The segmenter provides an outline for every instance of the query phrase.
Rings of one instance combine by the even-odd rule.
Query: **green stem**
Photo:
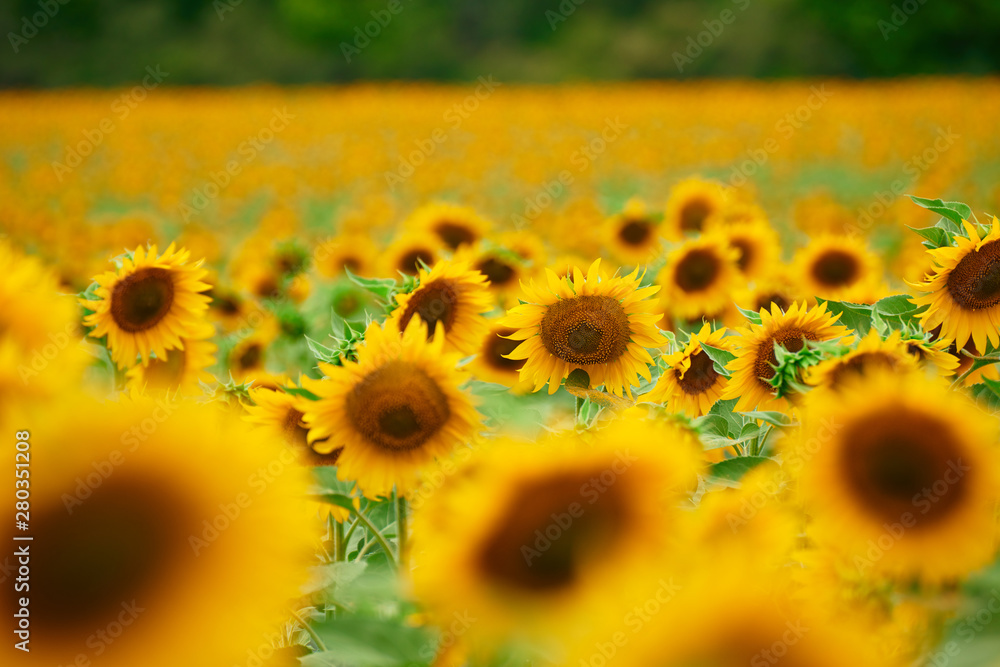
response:
[[[318,635],[311,627],[306,620],[301,617],[298,612],[292,611],[291,614],[311,638],[319,651],[323,652],[328,651],[324,643]]]
[[[359,521],[354,521],[346,533],[341,543],[341,550],[338,556],[338,560],[345,561],[350,542],[354,532],[360,523]]]
[[[364,524],[373,535],[380,545],[385,553],[391,565],[396,568],[396,561],[388,543],[385,538],[366,516],[352,506],[351,510],[357,517],[360,522]]]
[[[334,518],[332,513],[328,513],[328,525],[330,533],[330,537],[332,544],[333,556],[334,562],[342,560],[341,552],[344,539],[344,532],[343,525]]]
[[[408,531],[407,508],[407,502],[405,496],[397,495],[396,500],[397,535],[398,561],[404,570],[407,562],[407,545]]]

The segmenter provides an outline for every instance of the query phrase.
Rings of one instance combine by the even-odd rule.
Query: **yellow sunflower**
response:
[[[581,369],[589,374],[591,387],[602,386],[619,397],[624,392],[631,396],[631,387],[639,384],[639,376],[651,379],[648,366],[653,360],[646,349],[662,346],[666,341],[654,324],[662,316],[656,310],[656,301],[649,298],[659,290],[658,286],[639,287],[642,277],[637,269],[627,276],[610,278],[601,275],[599,259],[591,264],[585,277],[578,267],[574,267],[572,280],[559,278],[551,270],[546,270],[547,283],[543,285],[530,284],[522,286],[528,301],[509,310],[499,323],[518,330],[511,338],[523,341],[508,358],[527,361],[520,371],[521,377],[533,381],[535,392],[548,382],[550,395],[557,391],[562,380],[574,370]]]
[[[661,250],[661,240],[658,220],[648,211],[646,206],[641,200],[633,199],[626,203],[623,211],[609,218],[603,225],[604,247],[608,249],[616,259],[626,265],[633,266],[645,265],[654,261]]]
[[[841,390],[851,379],[865,377],[871,373],[881,371],[903,374],[916,372],[919,367],[918,359],[910,350],[907,344],[903,342],[899,331],[894,331],[884,340],[874,328],[851,350],[840,356],[827,359],[806,370],[804,379],[807,384],[835,391]]]
[[[107,337],[107,346],[119,368],[131,367],[139,356],[143,365],[148,365],[151,353],[162,359],[168,350],[182,348],[182,339],[199,339],[212,335],[212,327],[204,320],[210,298],[203,293],[212,287],[200,280],[207,272],[200,268],[201,261],[188,265],[189,253],[185,250],[176,250],[172,244],[158,257],[156,245],[149,248],[137,247],[132,257],[124,257],[120,270],[107,272],[96,277],[97,288],[94,292],[97,300],[81,299],[81,304],[92,312],[84,318],[84,323],[93,328],[89,335],[93,338]]]
[[[344,234],[333,238],[327,239],[319,243],[313,253],[313,257],[317,270],[324,276],[330,278],[336,278],[344,275],[346,269],[356,275],[366,276],[372,273],[374,260],[378,255],[377,247],[368,234]]]
[[[729,245],[726,238],[717,234],[706,234],[686,241],[668,253],[666,264],[657,277],[657,283],[664,286],[659,299],[674,318],[688,320],[723,311],[733,300],[732,295],[741,279],[736,263],[738,251]]]
[[[477,271],[484,275],[489,282],[488,287],[494,301],[502,306],[514,301],[519,291],[519,284],[528,279],[530,272],[527,262],[512,250],[495,243],[480,243],[473,246],[464,247],[455,254],[454,261],[469,265],[473,271]]]
[[[749,278],[756,278],[764,276],[771,272],[780,260],[781,247],[778,235],[765,218],[754,218],[747,220],[719,225],[710,225],[710,229],[717,229],[720,234],[725,237],[729,245],[737,250],[736,264],[741,274]]]
[[[339,447],[344,448],[338,460],[338,477],[342,480],[354,480],[369,499],[388,496],[394,487],[403,496],[416,486],[421,469],[475,436],[480,420],[470,396],[459,388],[466,378],[465,373],[456,368],[458,355],[444,352],[443,324],[439,323],[433,337],[428,341],[425,324],[413,319],[401,334],[394,320],[388,320],[383,329],[373,322],[366,331],[364,341],[357,349],[358,362],[344,360],[341,366],[320,363],[319,368],[326,376],[323,380],[302,379],[303,386],[320,399],[306,405],[303,420],[309,430],[308,441],[321,455]]]
[[[815,520],[815,536],[831,548],[842,549],[859,569],[907,577],[917,575],[932,581],[961,576],[993,560],[995,548],[996,523],[994,516],[1000,482],[996,421],[959,393],[949,390],[947,385],[916,376],[873,372],[846,385],[839,395],[811,394],[806,408],[803,429],[792,450],[803,460],[799,490]]]
[[[796,281],[789,268],[781,264],[775,264],[763,275],[756,277],[752,284],[745,286],[737,291],[735,297],[736,303],[741,307],[758,313],[760,309],[771,310],[772,305],[776,305],[780,310],[787,310],[794,302],[805,299],[809,296],[802,292],[801,287]]]
[[[437,237],[443,245],[452,250],[468,245],[474,244],[488,235],[491,227],[491,223],[470,207],[444,203],[434,203],[417,208],[404,224],[407,229],[417,233],[430,233]]]
[[[473,458],[413,515],[413,583],[416,596],[436,618],[448,619],[458,612],[479,619],[467,636],[477,648],[511,637],[553,638],[588,633],[597,611],[608,604],[608,592],[635,585],[634,568],[653,561],[663,564],[678,547],[679,502],[686,492],[696,487],[697,446],[689,433],[671,424],[619,420],[585,438],[572,433],[549,438],[541,443],[524,443],[503,438],[475,452]]]
[[[272,316],[268,316],[259,326],[235,344],[229,352],[226,359],[229,373],[234,380],[240,383],[251,381],[260,382],[273,377],[267,366],[268,350],[277,337],[280,330],[278,325]]]
[[[825,341],[840,338],[848,334],[848,328],[836,324],[839,316],[832,316],[826,309],[826,303],[808,310],[804,304],[793,303],[787,311],[783,312],[774,304],[770,311],[760,309],[761,324],[750,323],[738,331],[740,335],[732,341],[733,352],[737,357],[726,366],[732,373],[728,384],[722,395],[723,400],[738,398],[735,410],[741,411],[787,407],[788,401],[774,397],[773,387],[766,381],[775,376],[774,366],[777,362],[774,346],[779,345],[791,352],[801,350],[806,341]]]
[[[797,252],[792,264],[792,270],[802,292],[814,297],[837,301],[846,301],[856,303],[872,303],[881,296],[882,270],[878,257],[856,240],[845,236],[823,235],[813,239]]]
[[[169,350],[164,358],[152,358],[148,365],[137,364],[126,373],[127,383],[126,390],[176,391],[186,395],[202,394],[201,383],[213,383],[214,377],[205,370],[215,364],[216,360],[213,356],[217,349],[216,345],[208,340],[182,340],[183,348]]]
[[[981,239],[975,226],[963,220],[968,237],[955,236],[955,245],[929,251],[936,264],[934,274],[926,281],[911,285],[923,294],[913,299],[914,304],[929,306],[920,316],[922,327],[929,332],[940,325],[942,338],[953,340],[962,348],[971,337],[979,350],[986,350],[987,340],[996,348],[1000,348],[1000,220],[994,216],[990,233]]]
[[[485,333],[473,359],[468,367],[472,375],[481,381],[499,384],[513,389],[515,393],[531,392],[532,384],[528,381],[521,378],[519,372],[526,362],[507,357],[521,343],[511,338],[516,330],[494,323]]]
[[[211,300],[209,306],[209,315],[211,319],[219,324],[222,331],[231,332],[246,324],[250,307],[244,295],[235,289],[214,285],[207,293]]]
[[[432,336],[438,323],[443,326],[446,348],[467,354],[474,350],[488,326],[483,314],[493,309],[486,276],[462,262],[437,262],[429,271],[422,268],[417,273],[419,285],[413,292],[395,295],[396,306],[388,317],[401,332],[414,320],[422,321],[428,338]]]
[[[929,339],[925,334],[921,336],[909,335],[901,340],[910,354],[915,357],[922,367],[931,367],[944,376],[960,374],[959,368],[961,361],[956,355],[951,353],[951,344],[946,340],[937,340]],[[969,365],[973,362],[970,358]]]
[[[666,404],[672,411],[695,417],[705,414],[721,396],[728,379],[715,370],[713,360],[702,350],[701,343],[728,351],[731,338],[727,338],[725,327],[712,333],[710,324],[706,323],[697,334],[693,334],[684,348],[664,358],[667,368],[663,371],[654,388],[639,399],[647,402]]]
[[[395,277],[399,273],[410,275],[416,275],[422,263],[428,266],[434,265],[441,256],[444,250],[444,246],[436,237],[423,233],[410,232],[398,235],[389,247],[385,249],[381,256],[380,268],[381,274]]]
[[[287,617],[287,608],[306,582],[320,528],[309,522],[300,500],[308,490],[308,479],[285,449],[223,412],[167,399],[99,404],[81,394],[1,425],[12,441],[30,443],[30,531],[15,531],[15,502],[7,504],[8,515],[0,534],[7,545],[23,545],[30,558],[30,664],[81,665],[86,658],[108,667],[143,665],[163,667],[192,663],[192,645],[179,637],[206,637],[197,645],[195,665],[242,665],[248,649]],[[2,596],[10,614],[18,607],[12,579]],[[23,664],[13,648],[14,639],[4,649],[7,664]],[[12,541],[28,534],[34,541]],[[205,627],[215,628],[207,638]]]
[[[687,234],[697,234],[704,230],[707,222],[722,213],[726,205],[726,195],[722,185],[716,182],[694,177],[679,182],[671,189],[666,207],[664,222],[664,235],[671,239],[678,239]]]

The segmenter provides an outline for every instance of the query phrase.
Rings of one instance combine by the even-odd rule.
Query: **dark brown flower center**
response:
[[[765,381],[776,375],[773,366],[777,364],[777,359],[774,348],[775,342],[791,353],[799,352],[804,346],[804,340],[815,341],[819,339],[814,332],[804,330],[792,325],[785,325],[774,332],[766,339],[759,344],[756,352],[755,371],[759,383],[769,389],[773,388]]]
[[[140,332],[155,327],[170,311],[174,298],[174,286],[171,274],[167,269],[152,267],[139,269],[118,281],[112,291],[110,311],[113,319],[120,329],[130,333]]]
[[[683,291],[688,293],[702,291],[713,285],[720,272],[721,264],[715,253],[707,249],[697,249],[689,252],[678,262],[675,272],[675,282]]]
[[[629,219],[620,228],[618,234],[620,239],[627,245],[641,246],[652,236],[653,226],[649,221],[641,219]]]
[[[872,351],[859,353],[849,360],[838,365],[833,369],[830,375],[830,387],[839,388],[850,378],[862,377],[871,371],[883,369],[891,371],[897,367],[897,361],[893,356],[882,351]]]
[[[848,424],[841,438],[844,445],[840,461],[841,472],[860,505],[880,522],[898,522],[906,512],[917,518],[917,528],[931,525],[949,516],[967,494],[969,478],[975,471],[968,471],[955,435],[947,425],[934,416],[902,406],[895,407]]]
[[[968,310],[975,310],[993,307],[1000,303],[1000,240],[987,242],[977,251],[971,251],[953,268],[948,277],[947,288],[952,300],[961,308]]]
[[[739,256],[737,260],[737,265],[740,271],[746,271],[753,261],[754,257],[754,246],[748,239],[740,238],[735,238],[730,240],[730,244],[739,251]]]
[[[497,257],[489,257],[478,263],[475,268],[486,276],[493,286],[504,286],[513,281],[517,274],[516,269],[508,263]]]
[[[405,361],[392,361],[373,371],[354,387],[346,401],[347,411],[355,428],[371,443],[390,452],[417,449],[437,433],[447,422],[451,414],[448,399],[436,382],[417,366]]]
[[[426,323],[429,337],[433,335],[437,323],[442,322],[445,331],[449,331],[454,323],[458,293],[449,281],[443,279],[439,279],[422,286],[413,292],[400,321],[400,328],[404,330],[416,314]]]
[[[623,355],[627,349],[631,334],[628,317],[618,300],[608,296],[586,295],[563,299],[549,306],[540,324],[540,333],[543,345],[552,354],[569,363],[587,365],[613,362]]]
[[[614,547],[617,536],[631,528],[623,481],[609,487],[593,502],[583,495],[592,478],[601,476],[602,469],[581,473],[554,473],[547,477],[524,482],[515,492],[511,501],[480,548],[480,568],[497,587],[539,594],[554,592],[573,584],[586,564],[598,561]]]
[[[242,370],[253,369],[260,367],[263,356],[263,349],[261,345],[255,342],[248,345],[237,357],[237,367]]]
[[[787,311],[791,304],[791,301],[785,295],[778,293],[770,293],[772,294],[758,295],[756,303],[756,312],[759,312],[761,308],[765,308],[770,312],[772,303],[778,305],[782,312]]]
[[[490,333],[483,351],[483,360],[489,365],[499,370],[509,372],[518,371],[525,364],[526,360],[512,359],[506,358],[505,355],[511,354],[522,341],[509,339],[505,337],[515,333],[514,329],[501,328]]]
[[[435,226],[435,231],[444,243],[451,249],[455,249],[462,245],[472,244],[477,238],[474,232],[467,226],[457,222],[446,221],[442,221]]]
[[[398,269],[402,272],[409,275],[416,275],[422,263],[429,266],[434,262],[434,256],[431,251],[424,249],[416,249],[407,253],[400,259]]]
[[[681,389],[687,394],[694,395],[699,395],[710,389],[715,383],[719,376],[715,370],[713,361],[704,351],[700,349],[690,357],[691,364],[681,379],[679,369],[675,369],[675,376]]]
[[[213,293],[210,307],[226,315],[234,315],[240,313],[240,300],[234,295]]]
[[[702,231],[705,221],[711,213],[711,207],[707,201],[699,198],[685,203],[680,212],[680,220],[681,230],[687,232],[698,232]]]
[[[858,260],[853,254],[839,250],[828,250],[817,258],[812,267],[812,274],[816,281],[827,287],[840,287],[847,286],[855,282],[859,278],[860,266]]]

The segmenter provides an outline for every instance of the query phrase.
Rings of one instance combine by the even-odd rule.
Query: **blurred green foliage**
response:
[[[869,0],[508,0],[499,3],[482,0],[362,0],[7,0],[0,9],[0,26],[8,44],[0,65],[0,86],[117,85],[141,79],[145,66],[158,64],[170,74],[170,84],[228,85],[260,81],[294,83],[372,79],[470,80],[489,73],[503,80],[545,81],[651,78],[829,76],[874,77],[919,74],[991,73],[1000,61],[1000,4],[994,0],[873,2]]]

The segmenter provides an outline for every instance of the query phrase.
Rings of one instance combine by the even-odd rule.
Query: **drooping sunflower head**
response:
[[[865,377],[874,372],[891,372],[902,374],[918,372],[919,361],[902,340],[899,332],[895,331],[884,339],[874,329],[851,350],[840,356],[828,359],[808,368],[804,375],[806,383],[826,390],[839,391],[854,380]]]
[[[401,332],[414,320],[421,322],[428,338],[432,337],[439,322],[443,326],[446,349],[468,353],[474,350],[487,326],[483,314],[490,311],[493,307],[486,276],[462,262],[453,262],[441,261],[430,270],[421,268],[418,273],[418,287],[410,293],[396,295],[396,306],[389,316]]]
[[[200,635],[209,624],[220,633],[198,646],[198,664],[240,664],[248,649],[286,615],[285,609],[306,581],[316,527],[309,523],[300,501],[309,485],[293,458],[283,458],[283,448],[226,413],[179,401],[126,401],[101,405],[75,394],[29,419],[32,465],[30,555],[32,574],[30,585],[31,653],[39,664],[75,664],[88,647],[101,646],[100,663],[112,667],[141,664],[159,667],[191,661],[191,647],[178,642],[176,637]],[[9,545],[16,534],[13,503],[1,535]],[[13,585],[0,592],[5,608],[16,609]],[[15,424],[3,424],[13,439]],[[114,641],[99,641],[98,629]],[[266,484],[259,472],[271,468]]]
[[[981,239],[975,225],[964,221],[967,237],[955,236],[955,246],[948,246],[929,251],[936,264],[935,272],[928,280],[912,286],[924,294],[912,300],[916,305],[928,305],[928,309],[919,315],[923,328],[928,331],[940,326],[942,338],[954,340],[959,347],[964,347],[971,337],[978,349],[986,351],[988,341],[996,348],[1000,347],[1000,330],[996,324],[1000,319],[1000,221],[994,216],[990,232]]]
[[[377,248],[370,235],[358,233],[354,234],[346,234],[320,241],[312,254],[318,271],[323,275],[330,278],[337,278],[345,275],[345,269],[356,275],[366,276],[372,272],[375,258],[379,255]]]
[[[699,237],[685,241],[670,252],[665,266],[658,276],[657,281],[663,288],[660,299],[673,317],[683,320],[689,320],[722,311],[732,302],[732,295],[741,280],[737,265],[738,251],[730,246],[726,238],[719,234],[705,234]]]
[[[95,300],[81,299],[81,304],[92,312],[84,318],[84,324],[94,328],[89,335],[94,338],[107,337],[107,344],[113,358],[121,369],[135,364],[137,356],[147,366],[151,353],[163,358],[168,350],[180,348],[182,338],[204,338],[211,334],[211,326],[204,320],[210,297],[202,293],[211,288],[200,279],[207,273],[200,268],[201,262],[188,264],[189,253],[184,250],[176,250],[172,244],[158,257],[156,245],[149,248],[138,247],[131,257],[124,257],[119,271],[105,273],[94,278],[98,286],[94,291]]]
[[[767,381],[775,376],[774,365],[778,363],[774,345],[779,345],[791,352],[801,350],[807,341],[826,341],[841,338],[849,333],[847,328],[836,323],[839,318],[828,313],[825,304],[809,309],[803,304],[793,303],[787,311],[782,311],[774,304],[770,312],[761,308],[760,314],[761,324],[752,323],[741,329],[732,342],[736,358],[727,365],[732,374],[721,398],[726,399],[739,398],[735,410],[742,411],[786,405],[787,401],[775,397],[772,386]]]
[[[459,388],[465,379],[465,373],[457,368],[458,354],[445,352],[443,324],[439,323],[431,339],[427,338],[425,325],[414,317],[402,333],[392,318],[381,327],[373,323],[366,331],[364,341],[357,349],[357,362],[345,361],[339,367],[320,363],[320,370],[327,376],[321,380],[302,379],[304,387],[320,398],[307,404],[303,420],[309,431],[308,439],[318,453],[325,454],[338,447],[343,447],[338,463],[338,476],[345,480],[355,480],[367,497],[388,496],[395,485],[397,493],[404,495],[417,485],[421,469],[438,457],[445,455],[475,436],[480,419],[470,396]]]
[[[548,382],[550,394],[556,392],[562,380],[575,369],[587,371],[592,387],[604,385],[608,391],[620,396],[623,391],[631,395],[631,386],[637,385],[639,376],[651,379],[648,366],[653,361],[646,349],[664,344],[665,340],[654,324],[661,316],[656,310],[656,301],[649,298],[659,290],[658,286],[640,287],[642,278],[637,270],[625,277],[608,278],[600,273],[600,259],[590,266],[586,276],[575,266],[573,279],[561,279],[548,269],[546,285],[536,285],[533,281],[524,287],[526,302],[509,310],[500,323],[518,331],[511,338],[523,341],[509,356],[515,360],[526,360],[520,377],[534,381],[535,392]]]
[[[481,620],[471,631],[475,640],[489,640],[510,635],[565,636],[594,622],[596,610],[608,604],[607,592],[636,585],[635,567],[659,560],[661,564],[670,558],[669,546],[676,532],[668,528],[651,533],[642,526],[669,526],[677,523],[679,497],[696,486],[695,448],[689,433],[669,425],[632,421],[615,423],[596,433],[591,444],[570,433],[532,445],[504,439],[476,452],[469,464],[490,474],[459,475],[414,516],[414,591],[433,613],[443,618],[463,609]]]
[[[672,239],[682,238],[684,235],[700,233],[705,229],[706,223],[723,212],[726,204],[726,194],[721,184],[695,177],[681,181],[672,188],[667,202],[664,223],[664,235]]]
[[[177,391],[185,395],[195,395],[203,392],[200,382],[211,383],[215,378],[205,370],[215,364],[216,345],[209,340],[182,340],[183,347],[168,351],[165,358],[154,357],[147,365],[137,364],[126,373],[127,382],[126,389],[131,390],[159,392],[168,392]]]
[[[618,261],[630,266],[644,265],[653,261],[658,253],[661,245],[659,225],[660,221],[650,213],[642,201],[634,199],[626,203],[623,211],[609,218],[603,225],[603,233],[605,246]]]
[[[939,580],[963,575],[992,559],[995,530],[994,508],[999,496],[996,422],[946,385],[911,374],[872,373],[845,386],[838,396],[822,393],[809,396],[802,433],[791,451],[802,462],[799,491],[815,520],[815,535],[832,548],[842,549],[862,571]],[[881,547],[877,558],[868,552],[873,541]]]
[[[519,370],[525,365],[525,360],[512,359],[508,357],[521,342],[510,337],[517,331],[494,322],[483,336],[475,358],[468,367],[473,376],[483,381],[499,384],[512,388],[517,393],[530,392],[533,384],[520,378]]]
[[[680,412],[691,417],[697,417],[706,413],[721,396],[728,379],[716,370],[713,361],[701,347],[703,343],[712,347],[729,350],[730,340],[726,338],[727,329],[721,328],[712,333],[710,324],[706,323],[697,334],[693,334],[684,348],[664,359],[666,367],[652,390],[639,399],[644,401],[665,404],[672,412]]]
[[[862,303],[872,302],[881,296],[882,274],[881,264],[877,256],[857,241],[843,236],[824,235],[811,240],[808,245],[798,251],[793,262],[793,271],[804,292],[824,299]]]
[[[397,235],[393,241],[381,255],[380,270],[382,275],[395,276],[399,273],[416,276],[422,265],[433,266],[442,256],[445,246],[434,236],[423,233],[410,232]]]
[[[432,233],[447,248],[454,250],[462,246],[471,245],[487,236],[491,227],[491,223],[470,207],[444,203],[434,203],[418,208],[405,223],[406,228],[418,233]]]

